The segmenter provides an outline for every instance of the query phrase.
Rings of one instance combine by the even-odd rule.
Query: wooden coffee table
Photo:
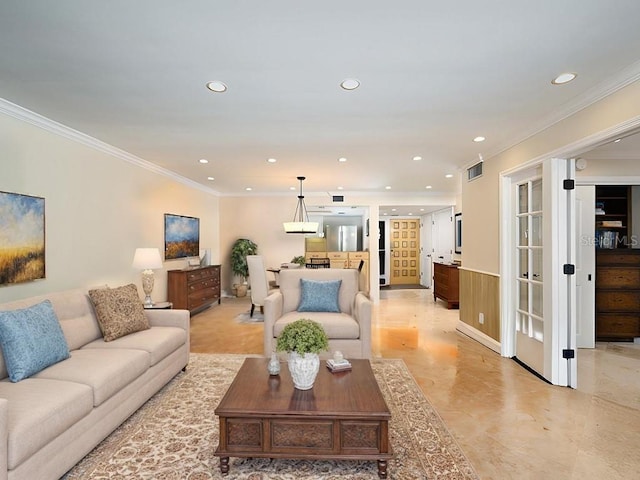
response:
[[[223,476],[229,472],[229,457],[250,457],[316,459],[377,460],[379,478],[387,478],[387,461],[393,457],[388,435],[391,415],[379,388],[368,360],[350,360],[354,368],[349,372],[331,373],[322,362],[318,376],[311,390],[303,391],[294,389],[286,363],[282,362],[280,376],[269,376],[267,369],[268,358],[247,358],[214,413],[220,417],[220,440],[215,455],[220,457],[220,469]]]

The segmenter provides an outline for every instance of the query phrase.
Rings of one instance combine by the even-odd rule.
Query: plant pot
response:
[[[312,388],[319,370],[320,362],[318,353],[307,353],[302,356],[295,352],[290,352],[288,358],[288,366],[293,382],[295,388],[299,390],[308,390]]]
[[[247,284],[237,284],[235,288],[237,297],[244,297],[247,295],[247,291],[248,287]]]

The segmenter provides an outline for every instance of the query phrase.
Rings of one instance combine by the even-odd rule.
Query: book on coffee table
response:
[[[328,369],[332,372],[338,372],[347,371],[352,369],[352,365],[348,360],[344,359],[337,361],[333,359],[328,359],[326,362]]]

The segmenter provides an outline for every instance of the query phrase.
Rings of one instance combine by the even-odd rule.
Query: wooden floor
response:
[[[577,390],[552,386],[540,380],[509,359],[504,358],[455,330],[459,310],[447,310],[440,301],[434,303],[431,290],[382,290],[380,303],[374,307],[372,352],[374,357],[402,358],[426,396],[435,406],[482,479],[640,479],[640,346],[599,343],[596,350],[579,350],[579,386]],[[262,323],[238,323],[234,318],[250,309],[249,299],[224,298],[221,303],[191,318],[191,352],[262,354]]]

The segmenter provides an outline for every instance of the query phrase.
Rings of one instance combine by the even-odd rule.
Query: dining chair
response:
[[[263,257],[260,255],[248,255],[246,257],[249,273],[249,279],[251,290],[251,298],[252,304],[250,314],[252,319],[256,306],[260,307],[260,311],[264,314],[264,300],[270,293],[267,272],[264,265]]]

